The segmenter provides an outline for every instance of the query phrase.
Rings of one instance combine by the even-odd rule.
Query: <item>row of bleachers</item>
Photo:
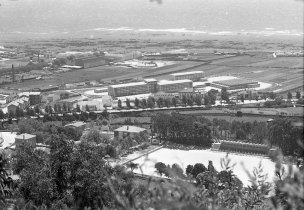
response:
[[[269,151],[269,149],[268,145],[259,144],[247,143],[242,142],[226,141],[221,141],[220,150],[225,151],[231,151],[236,152],[247,153],[260,154],[267,155]]]

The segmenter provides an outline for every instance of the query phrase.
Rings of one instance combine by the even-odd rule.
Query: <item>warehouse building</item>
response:
[[[188,79],[193,81],[197,81],[201,80],[199,79],[204,77],[204,72],[202,71],[193,71],[189,72],[185,72],[170,74],[172,80],[181,80]]]
[[[237,78],[239,79],[234,79],[219,81],[215,81],[210,84],[210,86],[221,89],[224,88],[225,88],[228,90],[233,90],[244,89],[260,87],[260,84],[256,81],[245,79]]]
[[[100,56],[98,57],[91,57],[81,58],[75,59],[75,65],[77,66],[81,66],[83,68],[89,68],[105,65],[106,63],[106,58],[104,56]]]
[[[165,92],[177,92],[182,90],[186,88],[192,88],[193,86],[193,82],[191,80],[187,79],[183,80],[181,80],[169,81],[165,80],[158,82],[158,91]]]
[[[135,82],[131,83],[121,84],[116,85],[112,85],[108,86],[108,94],[113,97],[117,97],[133,95],[145,94],[149,93],[149,88],[147,83],[145,82]]]

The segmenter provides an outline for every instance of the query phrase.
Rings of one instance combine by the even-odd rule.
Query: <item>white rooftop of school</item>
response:
[[[118,128],[115,130],[113,131],[120,132],[124,132],[135,133],[139,133],[145,131],[146,131],[146,129],[134,126],[123,126],[119,128]]]
[[[192,84],[192,80],[186,79],[182,80],[176,80],[172,81],[168,80],[162,80],[158,82],[158,85],[163,85],[176,84],[188,82],[191,82]]]
[[[156,79],[152,78],[146,78],[148,79],[144,79],[144,81],[149,82],[153,82],[158,81]]]
[[[205,73],[202,71],[189,71],[191,72],[187,72],[175,73],[169,75],[175,76],[188,75],[194,74]]]
[[[134,82],[132,83],[127,83],[123,84],[111,85],[108,87],[117,88],[122,87],[135,86],[142,85],[146,85],[146,82]]]

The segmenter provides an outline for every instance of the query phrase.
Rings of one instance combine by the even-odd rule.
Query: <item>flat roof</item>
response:
[[[122,132],[137,133],[141,132],[146,130],[146,129],[134,126],[123,126],[119,128],[118,128],[115,130],[113,131]]]
[[[36,135],[26,134],[28,133],[24,133],[19,135],[18,135],[14,138],[19,139],[30,139],[36,137]]]
[[[186,79],[182,80],[176,80],[172,81],[166,80],[162,80],[158,82],[158,85],[164,85],[173,84],[184,83],[188,82],[193,83],[192,80]]]
[[[173,76],[189,75],[194,74],[205,73],[202,71],[193,71],[189,72],[185,72],[177,73],[169,74]]]
[[[123,84],[111,85],[108,87],[117,88],[123,87],[134,86],[145,85],[148,83],[144,82],[134,82],[132,83],[127,83]]]
[[[152,78],[146,78],[148,79],[144,79],[144,81],[151,82],[158,81],[156,79]]]
[[[211,83],[217,84],[229,86],[237,85],[248,84],[253,83],[257,83],[257,81],[245,79],[231,79],[231,80],[215,81]]]

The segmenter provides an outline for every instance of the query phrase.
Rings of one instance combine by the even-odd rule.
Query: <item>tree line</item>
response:
[[[176,142],[174,143],[190,144],[194,145],[210,147],[212,142],[211,139],[211,130],[206,123],[196,119],[191,116],[183,115],[176,112],[172,112],[171,114],[165,113],[157,113],[152,119],[152,132],[156,134],[160,140],[169,141]]]

